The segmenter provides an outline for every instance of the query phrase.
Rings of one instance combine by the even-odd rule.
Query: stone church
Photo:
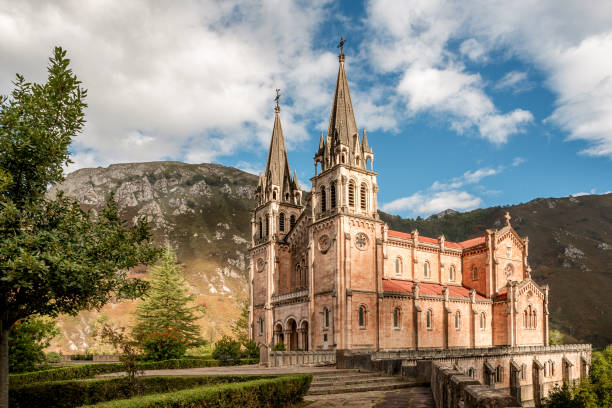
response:
[[[358,133],[344,63],[345,55],[340,52],[339,67],[327,133],[322,134],[314,155],[315,171],[310,195],[303,195],[295,173],[291,173],[282,130],[278,100],[265,172],[260,178],[256,193],[257,205],[252,214],[252,244],[250,250],[250,318],[252,339],[270,349],[282,342],[287,350],[406,350],[539,346],[548,346],[548,287],[541,287],[531,279],[528,261],[528,238],[519,236],[512,227],[510,214],[506,214],[506,225],[499,230],[489,229],[481,236],[461,242],[449,242],[442,236],[436,238],[391,230],[378,218],[377,173],[373,171],[374,151],[364,131]]]

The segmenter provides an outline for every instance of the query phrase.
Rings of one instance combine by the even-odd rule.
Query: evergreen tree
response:
[[[167,246],[159,262],[151,271],[150,289],[143,301],[137,308],[137,320],[133,331],[135,337],[145,345],[149,343],[152,347],[159,344],[154,337],[161,341],[160,336],[166,338],[170,337],[170,342],[184,342],[186,347],[194,347],[203,343],[200,333],[200,326],[195,322],[202,315],[202,308],[198,306],[188,306],[194,300],[194,296],[187,294],[186,285],[181,266],[177,262],[177,256],[171,247]],[[163,354],[163,350],[159,351]]]
[[[80,209],[76,201],[60,194],[54,200],[46,197],[48,187],[63,180],[64,166],[70,163],[68,146],[83,128],[86,91],[71,70],[65,51],[57,47],[49,61],[47,82],[43,84],[30,83],[18,74],[11,96],[0,96],[0,408],[8,408],[9,368],[9,337],[17,322],[33,315],[57,316],[60,312],[75,315],[81,310],[102,307],[114,296],[138,297],[147,286],[142,280],[128,278],[127,271],[136,265],[153,263],[159,252],[151,246],[150,234],[145,221],[141,220],[132,228],[127,227],[119,216],[117,203],[111,198],[96,220]]]

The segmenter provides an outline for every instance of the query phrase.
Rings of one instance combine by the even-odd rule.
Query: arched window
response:
[[[330,195],[331,209],[336,208],[336,183],[334,182],[333,181],[330,185]]]
[[[265,235],[268,236],[269,236],[269,215],[266,215],[265,220]]]
[[[277,193],[275,189],[273,192],[273,200],[276,200],[277,198]]]
[[[425,278],[429,278],[430,276],[430,267],[428,262],[424,262],[423,269],[424,276]]]
[[[263,233],[262,220],[263,219],[259,218],[259,223],[258,221],[259,227],[258,225],[259,233],[259,238],[261,239],[263,237]]]
[[[325,328],[329,328],[330,317],[329,313],[329,310],[326,306],[324,309],[324,326]]]
[[[358,312],[358,316],[359,326],[361,327],[365,327],[366,323],[366,311],[365,306],[360,306]]]
[[[302,277],[301,274],[302,274],[301,270],[301,266],[298,264],[297,263],[295,270],[295,278],[296,286],[298,286],[299,288],[301,281]]]
[[[455,279],[455,268],[452,264],[449,269],[449,281],[454,281]]]
[[[478,278],[478,269],[476,265],[472,266],[472,280],[477,280]]]
[[[455,329],[459,330],[461,326],[461,316],[459,311],[456,311],[455,316],[455,322],[454,320],[455,325]]]
[[[350,181],[349,183],[348,198],[349,205],[350,207],[354,207],[355,205],[355,185],[353,181]]]
[[[521,372],[520,374],[521,380],[525,380],[526,378],[527,373],[527,369],[526,364],[522,364],[521,367]]]
[[[496,374],[495,372],[496,378],[496,382],[502,382],[503,380],[503,368],[501,365],[496,368]]]
[[[480,315],[480,329],[483,330],[485,329],[486,325],[486,316],[484,312],[481,312]]]
[[[285,195],[285,200],[288,201],[289,201],[290,197],[290,195],[291,194],[287,193]]]
[[[524,310],[523,317],[523,328],[527,328],[528,326],[528,311],[526,310]]]
[[[469,368],[468,373],[467,375],[472,378],[474,378],[474,370],[473,368]]]
[[[326,199],[326,191],[324,186],[322,187],[321,188],[321,211],[324,212],[327,210]]]
[[[285,230],[285,215],[282,211],[279,216],[279,230],[282,232],[286,231]]]
[[[430,330],[432,329],[433,325],[433,313],[431,310],[427,310],[426,315],[426,328]]]
[[[531,328],[533,328],[533,329],[537,328],[537,313],[534,309],[532,312],[532,321]]]
[[[550,361],[550,376],[554,376],[555,374],[555,363],[552,361]]]
[[[295,215],[291,215],[290,218],[290,226],[291,230],[295,225],[296,221]]]
[[[395,273],[397,274],[401,274],[402,272],[402,261],[400,257],[397,257],[395,261]]]
[[[263,333],[264,326],[264,322],[263,318],[260,317],[259,320],[259,334],[262,335]]]
[[[395,308],[393,314],[393,324],[394,328],[399,328],[400,326],[400,310],[399,308]]]
[[[341,161],[343,165],[345,162],[345,155],[344,152],[341,156]]]
[[[367,187],[365,183],[362,183],[360,189],[360,208],[365,211],[367,208]]]

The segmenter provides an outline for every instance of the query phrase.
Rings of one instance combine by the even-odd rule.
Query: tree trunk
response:
[[[0,408],[8,408],[9,404],[9,334],[10,330],[4,323],[0,323]]]

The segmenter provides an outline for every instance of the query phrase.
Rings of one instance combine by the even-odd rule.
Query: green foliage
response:
[[[36,365],[46,362],[45,355],[43,350],[50,345],[51,340],[59,334],[59,330],[53,320],[38,316],[32,316],[26,319],[17,321],[14,325],[9,337],[9,371],[17,373],[22,372],[33,371]]]
[[[10,375],[10,386],[43,382],[92,378],[98,375],[121,372],[124,372],[125,368],[122,363],[101,363],[99,364],[86,364],[47,369],[29,373],[15,374]],[[172,369],[194,368],[217,367],[221,365],[219,360],[196,358],[183,358],[152,362],[139,362],[137,367],[141,370],[149,370]],[[247,365],[259,363],[259,359],[241,359],[228,361],[233,365]]]
[[[15,408],[26,407],[37,407],[50,406],[60,408],[74,407],[119,399],[123,399],[132,397],[130,381],[123,377],[90,380],[47,382],[17,386],[10,389],[10,406]],[[141,379],[142,395],[175,391],[205,385],[252,381],[257,379],[272,378],[272,376],[228,375],[219,376],[193,376],[181,377],[177,376],[165,377],[146,377]]]
[[[247,358],[259,359],[260,353],[260,347],[259,343],[249,339],[244,343],[243,344],[244,349],[243,356]]]
[[[247,298],[241,302],[240,315],[239,319],[232,324],[231,328],[235,338],[242,344],[245,345],[249,340],[249,332],[248,328],[249,324],[249,303]]]
[[[148,358],[154,360],[164,359],[169,357],[178,358],[184,355],[188,347],[195,347],[204,343],[200,333],[200,328],[196,321],[203,310],[198,306],[188,306],[194,299],[194,295],[187,295],[186,282],[183,276],[181,267],[177,262],[176,253],[167,245],[159,264],[151,270],[151,289],[137,309],[137,321],[133,331],[134,335],[143,346]]]
[[[560,345],[564,344],[564,336],[562,332],[556,329],[550,329],[549,332],[549,339],[550,345]]]
[[[175,392],[155,394],[124,400],[112,401],[96,405],[96,408],[146,408],[151,407],[162,408],[205,407],[209,408],[216,407],[222,407],[229,408],[233,407],[246,408],[275,407],[286,407],[301,401],[310,386],[312,375],[292,375],[250,381],[203,386]]]
[[[215,343],[212,354],[212,357],[217,360],[234,360],[239,359],[241,346],[239,342],[235,340],[228,336],[223,336],[219,341]]]
[[[125,328],[118,329],[114,329],[108,325],[104,325],[101,329],[101,337],[110,343],[116,350],[120,352],[120,361],[123,365],[124,370],[127,374],[129,383],[131,387],[132,395],[139,393],[139,383],[137,380],[137,375],[142,374],[142,370],[138,364],[137,344],[130,336],[125,333]]]
[[[48,353],[45,356],[47,363],[60,363],[61,361],[62,356],[61,354],[57,352],[52,351]]]
[[[278,342],[280,343],[275,344],[273,348],[273,351],[286,351],[286,348],[284,343],[282,342]]]
[[[602,352],[593,352],[592,357],[590,373],[590,381],[597,396],[600,406],[612,407],[612,345],[608,345]]]

